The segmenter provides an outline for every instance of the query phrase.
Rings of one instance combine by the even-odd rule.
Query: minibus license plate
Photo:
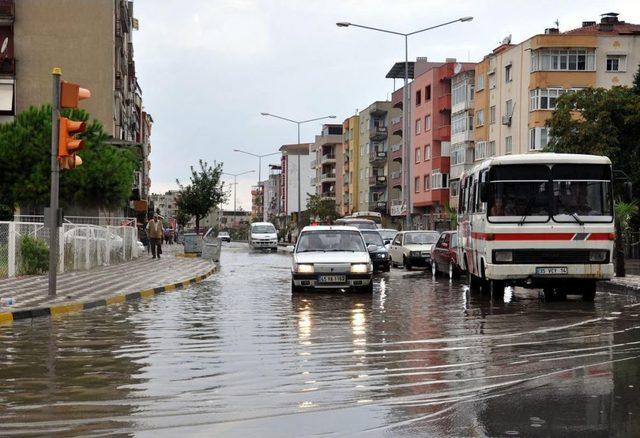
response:
[[[347,280],[345,275],[322,275],[320,276],[319,277],[319,282],[322,283],[343,283]]]
[[[568,268],[566,267],[537,267],[536,270],[536,274],[539,275],[561,275],[568,274]]]

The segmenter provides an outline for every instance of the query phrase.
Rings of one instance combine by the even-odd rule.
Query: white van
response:
[[[268,222],[256,222],[251,224],[249,240],[249,244],[252,249],[269,249],[273,251],[277,251],[277,231],[274,225]]]

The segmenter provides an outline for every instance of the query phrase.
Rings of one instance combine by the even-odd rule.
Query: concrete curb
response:
[[[123,294],[118,294],[97,300],[78,302],[73,301],[56,304],[46,307],[41,307],[29,309],[21,309],[9,312],[0,312],[0,325],[6,324],[10,324],[14,321],[47,316],[54,317],[68,313],[72,313],[104,306],[140,299],[147,299],[165,293],[183,289],[200,282],[217,271],[218,267],[215,265],[212,269],[199,276],[179,282],[140,291]]]

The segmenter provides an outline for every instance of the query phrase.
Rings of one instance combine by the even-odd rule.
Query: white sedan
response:
[[[438,239],[439,233],[435,231],[403,231],[398,233],[392,242],[389,250],[392,266],[403,266],[408,270],[415,266],[431,268],[431,249]]]
[[[299,235],[295,248],[289,247],[293,254],[292,277],[292,293],[301,292],[306,289],[352,289],[365,291],[371,293],[373,289],[373,267],[365,241],[359,230],[353,227],[345,226],[310,226],[304,228]]]

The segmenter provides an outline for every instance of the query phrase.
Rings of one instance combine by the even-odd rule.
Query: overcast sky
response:
[[[145,107],[153,115],[151,170],[152,192],[162,192],[176,187],[175,179],[187,180],[190,166],[201,158],[209,162],[223,162],[225,172],[236,173],[255,169],[256,173],[238,178],[238,205],[250,209],[250,186],[257,181],[258,159],[232,152],[235,147],[263,154],[277,151],[281,144],[296,142],[296,125],[260,115],[261,110],[299,120],[335,113],[337,123],[374,101],[388,99],[393,89],[393,81],[384,77],[392,64],[403,59],[403,38],[356,28],[337,28],[335,22],[344,21],[408,32],[464,16],[474,16],[471,23],[459,23],[411,37],[408,57],[425,56],[436,62],[448,57],[464,61],[479,61],[508,34],[516,44],[559,21],[561,32],[579,26],[582,21],[599,19],[601,13],[614,11],[621,14],[620,19],[640,24],[640,1],[521,1],[341,0],[135,0],[134,15],[140,22],[140,30],[134,34],[135,59]],[[303,126],[302,142],[311,141],[321,128],[321,123]],[[263,176],[269,162],[278,162],[276,155],[272,161],[263,160]]]

